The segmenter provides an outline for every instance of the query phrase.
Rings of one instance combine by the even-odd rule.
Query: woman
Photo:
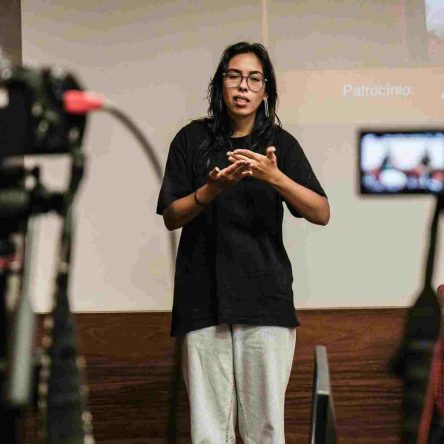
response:
[[[177,257],[171,334],[180,338],[182,349],[182,367],[190,402],[192,443],[235,443],[235,425],[238,416],[240,433],[245,444],[285,443],[284,412],[285,392],[291,370],[295,345],[297,321],[293,302],[291,265],[282,242],[283,201],[295,217],[303,217],[312,223],[326,225],[329,219],[329,203],[296,139],[283,130],[275,113],[277,98],[275,73],[266,50],[262,45],[240,42],[225,49],[209,88],[209,117],[192,122],[180,130],[171,145],[157,208],[169,230],[183,227]]]

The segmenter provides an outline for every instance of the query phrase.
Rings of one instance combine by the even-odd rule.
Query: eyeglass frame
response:
[[[269,80],[260,72],[251,73],[247,76],[242,75],[241,73],[233,69],[233,73],[235,73],[240,76],[239,77],[240,80],[237,86],[230,86],[226,85],[228,89],[229,88],[236,88],[240,86],[241,85],[244,78],[246,79],[246,83],[249,90],[253,92],[258,92],[262,91],[265,87],[266,83]],[[259,74],[264,77],[263,78],[263,83],[262,87],[258,90],[256,91],[252,89],[251,88],[249,84],[249,79],[252,74]],[[223,72],[222,74],[224,78],[225,82],[226,77],[229,73],[227,72]]]

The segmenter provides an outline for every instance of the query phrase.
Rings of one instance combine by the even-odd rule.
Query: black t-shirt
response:
[[[177,254],[171,336],[181,335],[193,330],[223,323],[237,323],[294,327],[298,325],[293,300],[292,283],[293,279],[291,265],[284,246],[282,236],[283,200],[280,194],[269,185],[254,178],[244,178],[239,182],[225,189],[195,218],[183,227]],[[196,168],[200,161],[195,157],[204,155],[202,148],[211,137],[205,121],[193,121],[180,130],[172,141],[157,205],[157,213],[161,214],[174,201],[190,194],[207,181],[208,172],[215,164],[221,168],[228,165],[226,153],[229,149],[244,148],[249,149],[249,137],[231,138],[227,145],[211,151],[203,169]],[[276,127],[273,144],[279,169],[291,179],[323,196],[325,194],[297,140],[282,128]],[[287,203],[290,212],[297,217],[301,216]]]

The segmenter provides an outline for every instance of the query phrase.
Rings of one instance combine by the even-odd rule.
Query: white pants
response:
[[[296,329],[270,326],[253,326],[241,324],[222,324],[187,333],[182,340],[182,369],[190,403],[192,444],[213,444],[236,443],[235,426],[238,417],[240,433],[245,444],[285,444],[284,423],[285,392],[291,372],[296,338]]]

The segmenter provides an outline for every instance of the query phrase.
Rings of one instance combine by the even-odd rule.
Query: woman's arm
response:
[[[279,170],[276,171],[270,178],[268,183],[276,189],[286,201],[290,205],[301,215],[310,222],[320,225],[327,225],[330,218],[330,208],[328,200],[324,197],[319,195],[313,191],[295,182]]]
[[[244,160],[239,160],[222,170],[216,167],[209,173],[208,182],[194,192],[182,198],[180,198],[171,203],[163,212],[163,217],[166,228],[171,231],[184,226],[192,220],[203,211],[206,206],[217,197],[220,192],[228,186],[237,182],[244,177],[243,172],[248,168],[249,162]]]
[[[289,205],[290,205],[303,217],[314,224],[325,225],[328,223],[330,216],[330,208],[328,200],[324,197],[319,195],[313,191],[297,183],[283,173],[277,166],[277,161],[274,147],[268,147],[266,156],[248,150],[240,149],[227,153],[230,161],[235,162],[246,159],[249,163],[249,168],[241,174],[259,179],[269,184],[277,190]]]

